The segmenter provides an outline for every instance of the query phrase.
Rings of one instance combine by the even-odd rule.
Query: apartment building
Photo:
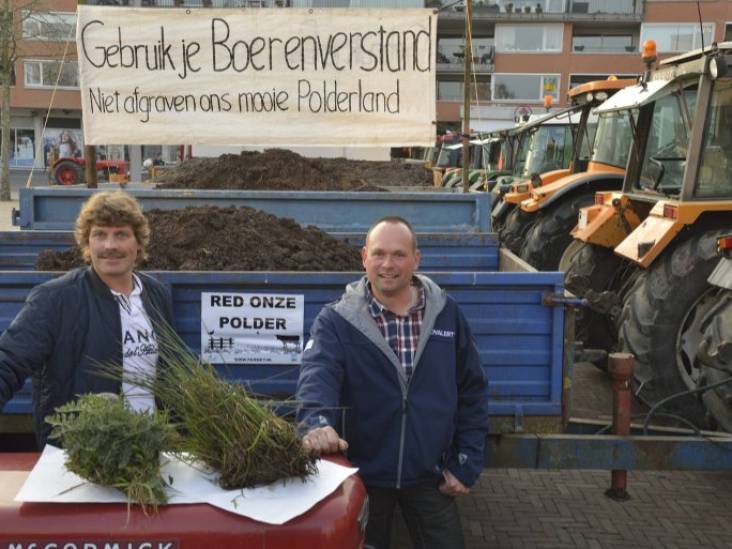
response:
[[[639,74],[644,68],[639,54],[643,42],[650,37],[656,41],[660,58],[701,47],[705,43],[732,39],[732,1],[699,1],[703,21],[700,27],[696,1],[613,0],[474,0],[472,33],[473,47],[474,80],[472,88],[471,127],[477,130],[487,130],[511,125],[517,113],[544,112],[543,101],[545,95],[552,96],[554,105],[566,105],[567,91],[573,86],[613,74],[622,77]],[[461,128],[463,100],[463,62],[464,6],[449,0],[431,0],[426,4],[442,9],[438,29],[437,99],[438,131]]]
[[[620,76],[637,74],[643,69],[638,50],[646,38],[655,38],[661,56],[671,55],[717,41],[732,39],[732,0],[701,0],[702,26],[698,19],[696,1],[619,0],[474,0],[472,28],[474,81],[472,88],[471,126],[484,130],[511,125],[517,113],[542,112],[544,95],[551,95],[556,106],[565,104],[568,89],[576,84],[614,74]],[[51,148],[65,155],[81,154],[83,141],[75,39],[75,0],[50,0],[23,19],[11,96],[11,167],[44,167]],[[437,95],[438,133],[461,127],[463,99],[464,26],[464,3],[453,0],[89,0],[89,4],[155,7],[252,7],[279,9],[311,7],[388,8],[430,7],[439,10],[437,54]],[[133,154],[137,159],[161,155],[168,161],[175,160],[178,148],[150,145]],[[130,155],[130,149],[117,143],[100,148],[100,153],[112,158]]]

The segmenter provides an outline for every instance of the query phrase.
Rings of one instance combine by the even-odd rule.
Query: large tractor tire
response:
[[[558,269],[560,260],[565,250],[571,243],[573,239],[570,232],[576,226],[579,210],[594,203],[594,192],[565,196],[536,215],[536,220],[527,234],[520,252],[520,257],[539,271],[550,271]]]
[[[621,350],[635,354],[634,378],[638,385],[636,394],[648,404],[653,404],[673,394],[697,388],[700,378],[700,370],[695,364],[695,358],[702,339],[703,319],[718,301],[722,290],[707,283],[707,279],[718,262],[716,251],[716,239],[726,232],[719,230],[708,230],[691,236],[672,245],[661,254],[650,268],[643,272],[625,298],[620,322],[618,346]],[[700,399],[692,396],[683,396],[667,402],[664,409],[678,414],[699,425],[704,425],[704,410]]]
[[[703,393],[703,401],[715,427],[732,433],[732,381],[723,384],[726,380],[732,380],[732,291],[725,291],[719,303],[711,309],[703,322],[705,329],[697,354],[697,360],[701,372],[699,385],[710,385],[722,382],[721,386],[709,390]]]
[[[515,206],[505,218],[505,222],[498,230],[499,239],[501,244],[506,247],[514,253],[518,254],[523,244],[526,233],[530,230],[532,224],[536,216],[522,211],[519,207]]]
[[[617,319],[620,315],[621,302],[617,290],[620,284],[620,279],[625,269],[625,261],[611,249],[575,240],[581,244],[568,260],[568,264],[565,273],[565,287],[576,296],[588,299],[590,306],[577,308],[576,314],[575,337],[587,348],[597,348],[610,351],[615,349],[617,342]]]
[[[54,180],[57,185],[72,185],[80,183],[82,170],[78,165],[71,161],[61,161],[54,167]]]

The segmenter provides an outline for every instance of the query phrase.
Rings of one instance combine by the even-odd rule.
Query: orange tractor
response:
[[[579,208],[592,204],[596,190],[621,189],[631,136],[627,117],[614,114],[598,117],[592,111],[619,90],[635,83],[635,80],[620,80],[612,78],[585,83],[570,90],[569,95],[573,111],[579,115],[579,123],[576,130],[570,160],[566,168],[542,172],[538,170],[530,173],[528,178],[514,182],[493,214],[496,222],[502,213],[506,217],[500,231],[502,242],[538,270],[556,270],[564,250],[573,241],[570,232],[576,223]]]
[[[717,262],[716,243],[719,237],[732,231],[732,76],[727,66],[732,62],[732,41],[665,60],[654,71],[650,68],[655,60],[655,44],[644,44],[644,55],[649,67],[639,84],[618,93],[598,109],[602,113],[629,113],[633,139],[622,192],[599,192],[594,205],[581,210],[573,236],[577,241],[561,259],[567,266],[566,287],[592,305],[578,314],[577,335],[588,346],[623,350],[635,354],[635,379],[638,397],[653,404],[676,393],[682,394],[668,403],[668,408],[688,419],[702,421],[706,413],[701,401],[690,394],[700,382],[700,371],[695,359],[704,329],[703,319],[718,301],[719,289],[706,282]]]

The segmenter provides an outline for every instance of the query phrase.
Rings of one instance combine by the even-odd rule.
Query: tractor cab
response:
[[[470,140],[469,186],[471,191],[484,191],[488,182],[494,182],[498,176],[510,173],[506,168],[510,160],[510,154],[511,139],[505,135],[505,129],[485,135],[478,134]],[[447,188],[457,187],[462,184],[462,164],[457,167],[447,169],[443,181],[443,186]]]

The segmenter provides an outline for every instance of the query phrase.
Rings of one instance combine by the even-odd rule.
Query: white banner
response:
[[[214,363],[241,364],[300,364],[303,348],[304,316],[304,295],[205,293],[201,294],[201,355],[204,360]]]
[[[120,8],[81,5],[78,9],[77,42],[85,139],[88,144],[126,143],[131,144],[199,144],[280,146],[293,145],[306,146],[429,146],[434,142],[436,113],[435,88],[436,14],[428,9],[249,9],[245,10]]]

